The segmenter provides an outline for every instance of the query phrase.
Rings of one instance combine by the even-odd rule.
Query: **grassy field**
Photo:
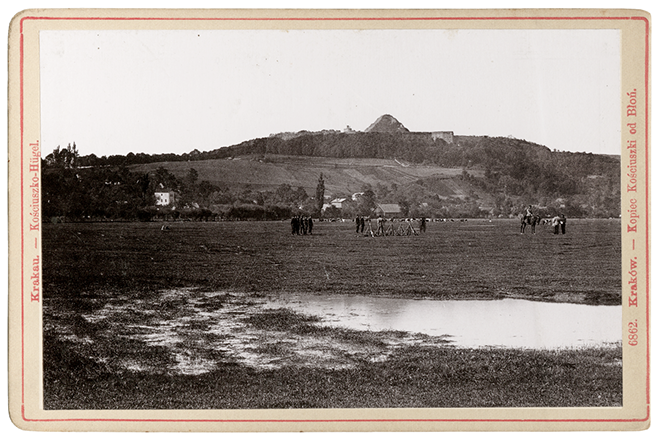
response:
[[[620,227],[619,220],[569,220],[567,235],[556,235],[540,227],[535,235],[519,233],[519,222],[507,220],[470,220],[466,222],[430,223],[424,236],[367,237],[356,235],[353,223],[316,223],[312,236],[291,236],[288,222],[175,223],[165,232],[158,223],[113,223],[44,225],[44,408],[234,408],[616,406],[622,403],[621,345],[574,350],[458,349],[438,338],[397,332],[365,332],[315,326],[319,318],[262,306],[262,296],[293,292],[375,295],[440,299],[473,299],[514,298],[592,304],[621,304]]]

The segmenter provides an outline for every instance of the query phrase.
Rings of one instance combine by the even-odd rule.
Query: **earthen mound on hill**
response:
[[[364,131],[367,132],[395,133],[406,133],[410,132],[405,126],[392,116],[387,114],[380,117]]]

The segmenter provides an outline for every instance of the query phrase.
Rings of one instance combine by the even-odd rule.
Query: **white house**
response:
[[[339,209],[342,209],[343,205],[343,203],[348,199],[344,198],[336,198],[330,202],[330,206],[331,205]]]
[[[164,189],[154,192],[156,206],[167,206],[175,204],[176,195],[175,191]]]

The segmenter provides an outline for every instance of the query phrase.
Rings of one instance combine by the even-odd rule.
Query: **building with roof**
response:
[[[375,216],[390,217],[402,217],[402,211],[400,205],[396,204],[377,204],[374,213]]]
[[[330,205],[336,207],[336,208],[341,209],[343,208],[343,204],[347,201],[347,198],[335,198],[337,199],[333,199],[330,203]]]

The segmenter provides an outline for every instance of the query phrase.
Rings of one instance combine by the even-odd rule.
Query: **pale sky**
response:
[[[80,154],[183,153],[196,149],[206,151],[279,132],[288,131],[354,128],[362,131],[382,114],[392,114],[411,131],[452,131],[458,135],[514,136],[558,150],[620,154],[620,31],[611,30],[367,30],[153,31],[42,31],[40,35],[42,144],[46,155],[57,146],[76,142]]]

